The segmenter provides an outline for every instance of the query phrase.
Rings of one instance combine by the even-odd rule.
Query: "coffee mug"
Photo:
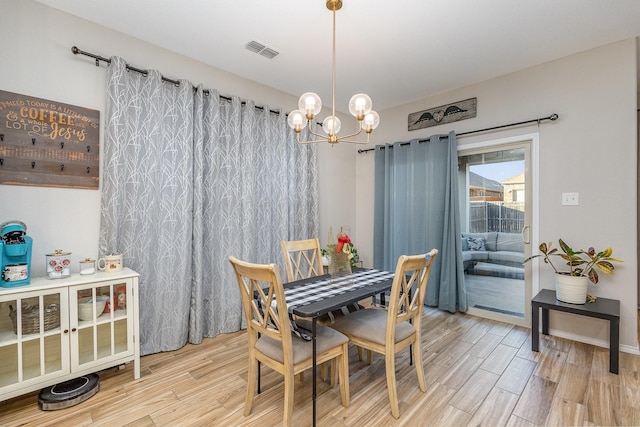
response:
[[[116,272],[122,271],[123,267],[123,261],[122,254],[111,254],[99,259],[98,262],[98,270],[111,273]]]

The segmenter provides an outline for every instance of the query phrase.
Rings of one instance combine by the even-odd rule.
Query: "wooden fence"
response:
[[[469,202],[469,232],[493,232],[520,233],[525,223],[524,202]]]

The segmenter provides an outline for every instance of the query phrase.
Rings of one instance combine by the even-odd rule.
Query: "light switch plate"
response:
[[[579,205],[579,193],[575,192],[571,192],[573,193],[562,193],[562,205]]]

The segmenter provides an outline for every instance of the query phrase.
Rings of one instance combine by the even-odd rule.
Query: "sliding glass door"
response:
[[[459,175],[463,257],[469,313],[524,326],[530,325],[531,276],[522,261],[530,254],[531,194],[531,140],[458,151]]]

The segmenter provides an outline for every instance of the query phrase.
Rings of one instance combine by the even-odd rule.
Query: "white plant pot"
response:
[[[566,274],[555,274],[556,298],[560,301],[575,304],[585,304],[587,297],[587,291],[589,279],[585,276],[573,276]]]

